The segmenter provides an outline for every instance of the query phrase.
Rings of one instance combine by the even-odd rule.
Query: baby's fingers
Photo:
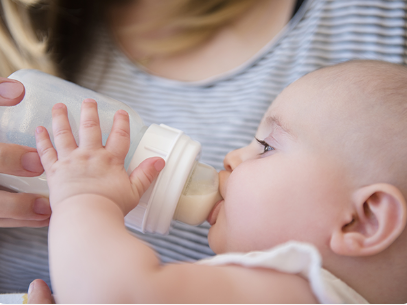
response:
[[[47,130],[44,127],[40,126],[36,128],[35,138],[36,136],[36,142],[37,150],[44,168],[47,172],[47,169],[51,166],[58,160],[57,153],[52,144]]]
[[[83,148],[93,149],[102,147],[102,136],[99,119],[97,108],[97,104],[95,100],[91,99],[85,99],[82,103],[81,111],[80,124],[79,134],[80,142],[79,146]]]
[[[65,105],[61,103],[57,103],[59,104],[55,104],[52,110],[52,124],[54,137],[54,141],[56,149],[57,149],[59,158],[64,157],[68,155],[77,148],[77,145],[71,129],[70,122],[69,124],[67,109]]]
[[[130,177],[130,181],[140,197],[145,193],[150,186],[153,181],[157,178],[160,172],[165,166],[165,162],[162,158],[156,157],[152,157],[154,158],[149,158],[145,160],[131,173]]]
[[[125,158],[129,149],[130,143],[130,132],[129,117],[127,113],[123,110],[118,110],[115,115],[111,132],[107,140],[105,147],[106,149],[121,159]]]

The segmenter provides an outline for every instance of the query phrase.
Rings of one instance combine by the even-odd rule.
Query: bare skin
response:
[[[405,176],[404,154],[400,153],[406,144],[404,119],[406,67],[366,61],[326,68],[311,73],[287,87],[269,108],[251,144],[227,155],[225,159],[225,170],[220,175],[220,191],[223,198],[209,218],[211,226],[208,243],[216,253],[262,251],[293,239],[313,244],[320,251],[325,269],[332,272],[370,302],[387,303],[405,303],[407,296],[403,284],[406,279],[405,269],[407,207],[405,179],[396,179]],[[134,206],[164,165],[159,158],[146,159],[128,178],[123,168],[124,157],[129,145],[128,118],[124,113],[117,113],[112,131],[105,147],[102,143],[95,101],[83,103],[80,131],[80,146],[76,145],[69,127],[66,110],[60,103],[53,109],[53,122],[56,150],[52,146],[48,133],[42,128],[37,129],[37,147],[49,180],[53,213],[50,229],[50,268],[58,302],[157,303],[317,303],[308,282],[299,276],[261,268],[247,268],[235,265],[213,266],[186,263],[161,265],[154,251],[127,231],[122,217]],[[362,160],[364,164],[376,164],[361,171],[358,167]],[[391,145],[377,145],[385,140],[391,141]],[[330,135],[321,142],[321,133]],[[399,166],[390,170],[395,159]],[[258,235],[259,230],[272,233]],[[332,94],[337,89],[342,95]],[[77,280],[80,269],[81,281]]]
[[[48,225],[51,212],[48,199],[42,197],[34,194],[18,194],[10,192],[6,189],[0,186],[0,227],[42,227]],[[41,174],[43,170],[36,148],[27,147],[11,144],[0,143],[0,173],[30,177],[37,176]],[[0,78],[0,106],[12,106],[18,104],[24,96],[25,91],[23,85],[17,81],[6,78]]]
[[[306,280],[296,274],[284,274],[268,269],[231,266],[216,267],[193,264],[172,264],[163,266],[151,248],[127,232],[122,217],[136,205],[139,199],[164,166],[164,161],[159,158],[147,159],[128,176],[123,166],[125,157],[129,144],[129,118],[124,112],[118,112],[115,116],[113,127],[105,146],[102,145],[96,103],[86,99],[82,106],[79,147],[77,146],[70,130],[66,109],[63,104],[56,104],[53,109],[53,126],[54,138],[57,151],[53,148],[47,132],[44,128],[37,128],[37,146],[48,177],[53,214],[50,226],[50,269],[53,281],[53,286],[58,302],[67,303],[194,303],[198,302],[209,303],[315,303],[316,301]],[[77,277],[77,270],[81,270],[81,281]],[[61,241],[69,247],[62,247]],[[288,293],[295,289],[296,294]]]
[[[183,81],[198,81],[210,78],[233,69],[244,63],[251,58],[280,32],[289,21],[295,4],[295,0],[262,0],[254,2],[254,6],[233,23],[220,29],[210,40],[190,50],[171,56],[156,56],[151,58],[145,68],[152,74],[171,79]],[[113,8],[109,11],[112,31],[117,33],[117,28],[126,25],[143,24],[144,20],[152,18],[160,18],[159,1],[144,1],[131,2],[125,6]],[[139,38],[136,32],[134,36],[128,35],[116,36],[118,43],[130,59],[137,61],[149,55],[142,53],[134,42]],[[150,37],[158,34],[150,33]]]
[[[53,304],[56,302],[55,301],[48,286],[43,280],[38,279],[33,281],[30,285],[28,293],[28,304]]]
[[[188,81],[199,81],[233,69],[248,60],[280,32],[289,20],[295,0],[262,0],[256,2],[252,9],[233,24],[220,30],[211,40],[200,46],[185,53],[165,58],[153,58],[148,69],[153,74],[173,79]],[[0,227],[39,227],[48,226],[51,212],[48,200],[34,194],[15,194],[0,187]],[[7,160],[7,162],[0,162],[0,172],[8,174],[16,174],[29,177],[36,176],[42,173],[43,169],[35,149],[0,143],[0,160]],[[146,18],[160,18],[153,6],[159,5],[161,0],[151,1],[140,0],[142,11],[136,1],[131,5],[110,10],[112,21],[112,28],[113,32],[116,26],[121,25],[121,20],[136,22],[140,21],[132,17],[142,15]],[[24,88],[18,83],[14,83],[6,88],[1,86],[5,81],[10,85],[10,80],[0,77],[0,105],[7,106],[18,104],[24,95]],[[132,49],[131,39],[119,39],[118,42],[131,59],[137,60],[146,54],[138,54],[137,49]],[[38,303],[47,303],[51,292],[46,298]],[[41,288],[40,284],[32,289],[31,293],[35,293],[37,287]],[[38,294],[39,298],[44,294]]]

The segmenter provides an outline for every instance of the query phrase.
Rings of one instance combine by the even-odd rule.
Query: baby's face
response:
[[[330,233],[336,224],[337,213],[342,207],[341,203],[350,201],[351,187],[347,180],[347,174],[337,161],[338,156],[330,152],[342,148],[326,144],[324,140],[324,133],[329,134],[331,138],[336,136],[330,124],[336,124],[334,115],[327,115],[323,97],[316,101],[315,89],[305,81],[295,83],[286,89],[273,103],[265,115],[254,139],[250,145],[230,153],[226,157],[224,162],[226,171],[220,172],[220,183],[221,193],[224,199],[214,210],[210,218],[211,227],[209,235],[209,244],[215,252],[265,250],[285,241],[294,240],[312,242],[321,249],[329,246]]]

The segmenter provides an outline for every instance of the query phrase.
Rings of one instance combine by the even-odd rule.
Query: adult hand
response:
[[[37,279],[30,284],[28,292],[28,304],[55,304],[55,302],[54,298],[51,293],[50,289],[46,283],[43,280]]]
[[[12,106],[17,104],[21,101],[24,96],[25,92],[24,86],[19,82],[15,80],[0,77],[0,106]]]
[[[40,227],[48,225],[51,211],[48,199],[34,194],[12,193],[0,190],[0,227]],[[11,144],[0,143],[0,173],[29,177],[38,176],[44,171],[35,148],[28,147]],[[18,104],[23,98],[25,91],[24,87],[20,82],[6,78],[0,78],[0,106],[12,106]]]

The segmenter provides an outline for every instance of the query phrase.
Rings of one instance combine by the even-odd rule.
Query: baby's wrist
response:
[[[118,205],[118,204],[111,199],[103,195],[90,193],[85,193],[83,194],[79,194],[67,197],[55,203],[54,204],[51,198],[51,203],[53,214],[59,210],[73,209],[77,209],[82,212],[86,209],[96,210],[105,208],[109,206],[113,207],[116,209],[120,210],[121,214],[123,214],[122,209]]]

